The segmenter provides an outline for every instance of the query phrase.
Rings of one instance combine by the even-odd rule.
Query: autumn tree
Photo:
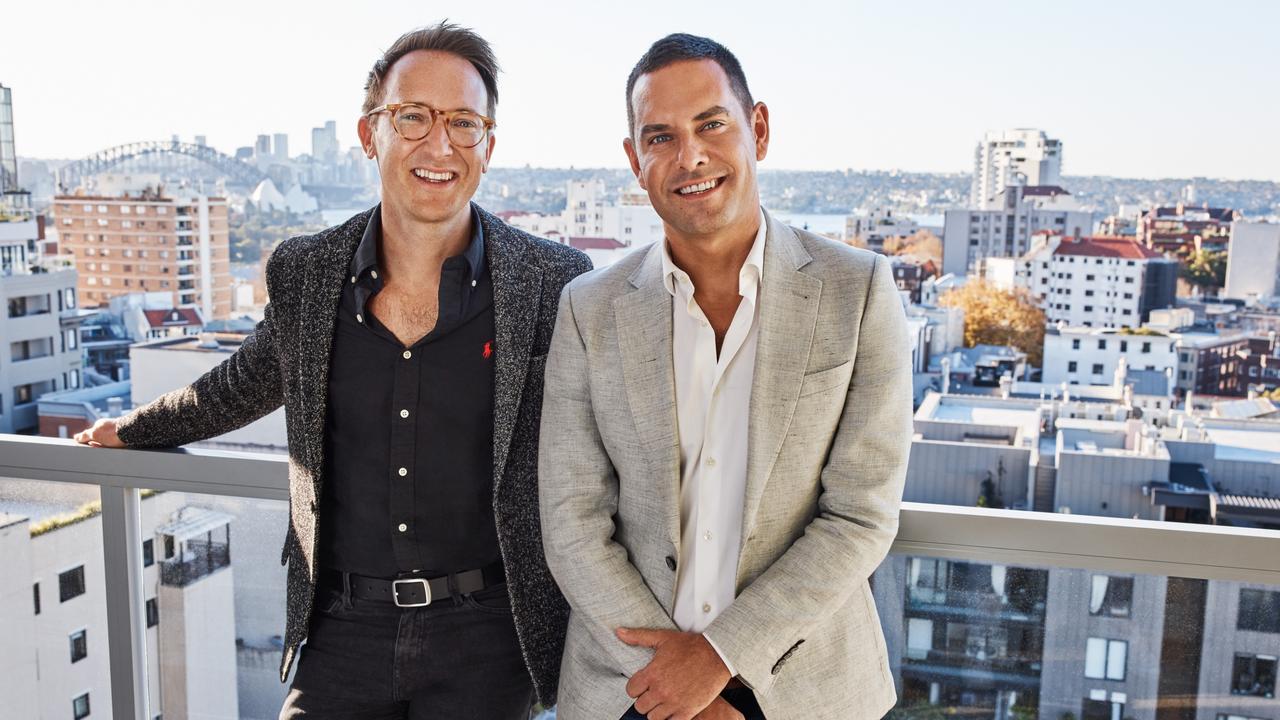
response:
[[[908,237],[887,237],[884,242],[884,254],[889,255],[910,255],[918,258],[922,261],[932,259],[937,264],[941,264],[942,254],[942,242],[936,235],[927,230],[919,230]]]
[[[1041,366],[1045,323],[1045,317],[1028,291],[1021,288],[1011,290],[1003,289],[982,279],[972,278],[965,285],[947,292],[939,300],[940,305],[962,308],[964,315],[964,337],[966,348],[981,344],[1013,347],[1026,353],[1030,364],[1037,367]]]

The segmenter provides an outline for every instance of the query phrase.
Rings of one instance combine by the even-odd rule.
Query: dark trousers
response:
[[[353,598],[337,588],[319,591],[308,638],[300,653],[298,668],[279,718],[437,720],[528,720],[533,702],[532,683],[522,659],[505,584],[462,597],[441,599],[423,608],[400,608],[391,603]]]
[[[763,713],[750,689],[746,688],[725,689],[720,695],[731,705],[745,716],[745,720],[765,720]],[[645,716],[639,713],[634,706],[619,720],[645,720]]]

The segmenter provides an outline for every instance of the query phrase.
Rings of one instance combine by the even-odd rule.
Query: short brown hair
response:
[[[479,74],[485,86],[488,98],[487,115],[491,118],[495,117],[498,96],[496,78],[499,69],[496,58],[489,43],[472,30],[445,21],[435,25],[410,31],[401,36],[375,63],[368,76],[365,86],[366,94],[362,109],[362,113],[367,113],[382,103],[385,96],[384,80],[393,65],[404,56],[414,51],[429,50],[450,53],[470,62]]]

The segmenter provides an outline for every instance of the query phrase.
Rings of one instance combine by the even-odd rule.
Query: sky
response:
[[[1280,3],[1268,0],[1009,2],[995,0],[864,2],[556,2],[288,1],[59,2],[8,0],[1,14],[0,83],[13,89],[17,151],[21,157],[77,158],[126,142],[202,136],[228,154],[261,134],[288,133],[292,155],[310,151],[310,128],[335,119],[341,147],[352,147],[364,80],[372,61],[403,32],[448,17],[491,40],[501,64],[495,166],[624,167],[625,77],[651,42],[672,31],[713,37],[739,56],[754,96],[770,106],[773,139],[763,169],[972,172],[974,146],[986,130],[1033,126],[1064,142],[1063,174],[1280,180],[1280,97],[1275,49]]]

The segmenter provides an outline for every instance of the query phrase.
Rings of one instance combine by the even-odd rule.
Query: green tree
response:
[[[1180,276],[1189,283],[1205,290],[1216,290],[1222,288],[1225,284],[1227,253],[1223,251],[1198,250],[1189,256],[1180,269]]]

